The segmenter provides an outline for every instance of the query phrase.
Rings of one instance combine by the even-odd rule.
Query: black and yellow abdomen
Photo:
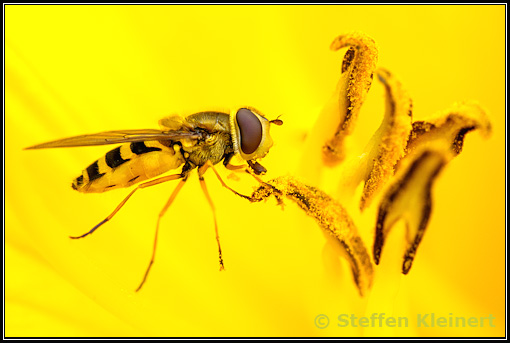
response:
[[[135,142],[120,146],[110,151],[104,156],[87,167],[80,176],[73,180],[72,188],[80,192],[89,193],[93,192],[98,193],[113,189],[127,187],[139,182],[149,179],[173,169],[177,168],[185,162],[178,145],[170,144],[166,145],[162,144],[158,141],[146,141],[144,142]]]

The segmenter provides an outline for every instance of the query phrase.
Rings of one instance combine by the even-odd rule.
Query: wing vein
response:
[[[169,140],[192,139],[198,139],[203,137],[202,133],[194,131],[164,131],[152,129],[144,129],[140,130],[118,130],[102,132],[94,134],[89,134],[76,136],[48,142],[28,147],[24,150],[36,149],[55,148],[70,147],[91,146],[117,144],[129,142],[137,142],[153,140]]]

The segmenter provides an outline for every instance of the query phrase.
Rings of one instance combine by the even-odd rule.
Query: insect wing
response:
[[[201,133],[185,131],[164,131],[153,129],[142,129],[140,130],[122,130],[108,131],[99,133],[76,136],[44,143],[25,148],[26,150],[31,149],[59,148],[64,147],[96,146],[101,145],[116,144],[130,142],[137,142],[153,140],[196,139],[203,137]]]

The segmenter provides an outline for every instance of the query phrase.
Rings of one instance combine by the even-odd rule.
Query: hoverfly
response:
[[[250,198],[235,191],[224,183],[214,166],[222,161],[228,170],[246,171],[262,182],[257,176],[266,172],[265,168],[256,161],[266,155],[273,144],[270,134],[270,124],[283,125],[281,119],[269,120],[259,111],[251,107],[242,107],[227,113],[210,111],[200,112],[184,117],[176,115],[159,120],[160,130],[149,129],[108,131],[95,134],[81,135],[31,146],[25,149],[37,149],[102,145],[126,143],[110,151],[90,165],[72,183],[72,188],[83,193],[98,193],[114,189],[127,187],[138,184],[116,208],[112,213],[86,233],[73,239],[82,238],[92,233],[114,216],[137,190],[173,180],[181,180],[158,216],[152,256],[142,281],[136,291],[140,290],[146,280],[151,267],[154,261],[160,220],[172,203],[193,169],[198,168],[198,174],[201,187],[213,211],[216,237],[219,255],[220,270],[224,269],[222,255],[214,206],[208,192],[203,175],[208,168],[212,169],[223,186],[241,197]],[[239,155],[248,165],[231,165],[231,159]],[[182,166],[180,173],[152,179],[157,176]]]

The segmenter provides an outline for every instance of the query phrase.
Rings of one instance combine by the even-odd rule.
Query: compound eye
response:
[[[260,144],[262,139],[262,125],[258,117],[254,113],[247,109],[242,109],[238,110],[236,117],[237,123],[239,127],[240,131],[241,147],[242,152],[246,154],[251,154],[256,151]]]

